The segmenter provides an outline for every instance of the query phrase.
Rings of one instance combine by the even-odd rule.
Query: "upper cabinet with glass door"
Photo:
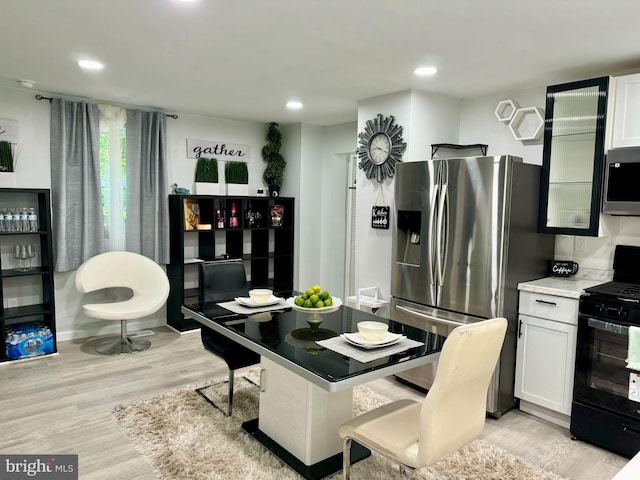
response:
[[[542,179],[540,197],[540,231],[546,233],[592,236],[598,236],[601,199],[601,190],[605,140],[605,127],[607,111],[609,77],[603,77],[594,79],[547,87]]]

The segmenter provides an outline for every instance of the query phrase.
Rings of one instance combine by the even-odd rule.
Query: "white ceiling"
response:
[[[187,4],[172,0],[3,0],[0,12],[0,84],[17,87],[17,79],[35,80],[37,91],[230,119],[286,123],[302,122],[325,125],[356,121],[358,100],[413,88],[462,99],[611,74],[620,74],[640,70],[639,0],[286,0],[202,0]],[[74,62],[83,56],[103,61],[107,66],[100,72],[81,71]],[[416,66],[433,63],[440,71],[435,77],[417,79],[412,72]],[[304,102],[304,110],[288,111],[284,102],[294,98]]]

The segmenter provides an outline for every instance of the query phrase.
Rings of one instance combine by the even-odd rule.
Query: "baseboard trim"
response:
[[[519,409],[522,411],[543,419],[560,426],[569,429],[570,425],[570,416],[552,410],[521,399]]]

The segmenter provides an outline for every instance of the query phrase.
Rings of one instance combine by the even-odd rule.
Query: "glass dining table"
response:
[[[259,417],[242,425],[244,429],[305,478],[314,480],[322,478],[342,469],[342,441],[338,434],[339,426],[352,418],[353,387],[380,378],[436,361],[445,337],[343,305],[330,312],[315,315],[291,307],[283,302],[270,311],[259,311],[254,314],[234,313],[221,307],[225,302],[182,305],[184,315],[254,351],[261,355]],[[391,334],[401,334],[408,339],[405,350],[400,343],[376,349],[355,349],[363,351],[350,356],[348,348],[353,346],[344,341],[340,334],[357,332],[357,324],[362,321],[375,321],[387,323]],[[351,462],[364,458],[371,453],[363,446],[353,445]],[[369,352],[373,353],[374,359],[364,358]]]

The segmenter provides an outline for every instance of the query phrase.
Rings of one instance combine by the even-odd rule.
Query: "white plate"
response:
[[[343,333],[341,335],[347,342],[359,347],[366,348],[378,348],[392,345],[402,340],[406,336],[396,333],[386,332],[382,339],[374,342],[365,340],[359,333]]]
[[[258,303],[254,302],[251,298],[247,297],[236,297],[235,300],[243,306],[252,308],[261,307],[271,306],[276,304],[282,301],[282,298],[277,297],[272,295],[270,299],[262,303]]]

